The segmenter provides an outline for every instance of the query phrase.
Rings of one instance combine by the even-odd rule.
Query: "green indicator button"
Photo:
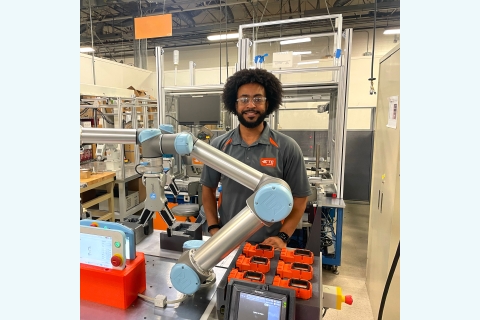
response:
[[[114,244],[116,248],[120,248],[121,245],[120,242],[115,242],[115,244]]]
[[[287,307],[287,303],[285,302],[283,302],[283,307],[286,308]]]

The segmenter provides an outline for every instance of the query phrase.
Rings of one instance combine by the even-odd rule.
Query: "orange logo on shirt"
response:
[[[261,166],[272,167],[276,167],[276,158],[261,158],[260,161]]]
[[[197,165],[203,165],[203,162],[193,157],[192,158],[192,164]]]

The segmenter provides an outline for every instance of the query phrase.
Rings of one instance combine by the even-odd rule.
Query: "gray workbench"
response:
[[[215,292],[218,284],[226,271],[226,269],[236,252],[234,251],[217,265],[214,269],[216,276],[216,283],[208,287],[202,288],[193,295],[182,302],[167,306],[166,308],[155,308],[153,304],[142,299],[138,298],[128,309],[124,310],[87,301],[83,300],[80,301],[80,309],[81,319],[90,320],[100,320],[113,319],[117,320],[166,319],[189,319],[196,320],[217,319],[215,306],[216,300]],[[168,250],[160,250],[160,233],[164,231],[153,230],[154,232],[137,245],[137,251],[145,253],[146,263],[146,290],[143,294],[153,298],[159,294],[167,296],[167,300],[175,300],[183,295],[175,290],[172,285],[169,277],[171,268],[173,267],[181,253]]]

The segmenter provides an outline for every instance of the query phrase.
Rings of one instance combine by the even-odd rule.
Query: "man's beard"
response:
[[[244,126],[248,128],[255,128],[261,124],[262,124],[266,117],[266,113],[264,112],[265,113],[258,112],[259,116],[256,121],[252,122],[247,120],[243,117],[243,114],[237,113],[237,116],[240,123]]]

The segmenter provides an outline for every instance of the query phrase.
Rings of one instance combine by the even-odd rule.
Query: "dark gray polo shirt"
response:
[[[265,127],[259,139],[249,146],[240,137],[239,127],[212,140],[211,145],[240,161],[267,175],[283,179],[290,186],[293,197],[308,197],[311,193],[302,152],[295,140],[284,134],[269,128],[268,124],[264,122]],[[216,188],[220,180],[222,184],[222,201],[219,208],[220,224],[224,225],[246,206],[246,199],[253,194],[253,191],[224,175],[205,165],[202,172],[200,183],[208,187]],[[264,227],[248,240],[252,242],[261,242],[265,239],[278,233],[282,224],[278,222],[270,227]]]

